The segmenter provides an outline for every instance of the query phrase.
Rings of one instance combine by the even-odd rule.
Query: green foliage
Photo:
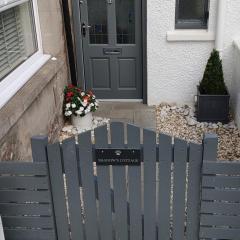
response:
[[[201,81],[199,86],[199,90],[201,94],[218,95],[224,95],[228,94],[226,86],[224,82],[223,70],[222,65],[222,61],[220,58],[219,53],[218,51],[214,49],[211,54],[210,58],[208,60],[202,81]]]

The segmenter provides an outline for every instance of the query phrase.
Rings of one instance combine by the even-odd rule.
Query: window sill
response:
[[[168,31],[167,34],[167,41],[171,42],[178,41],[213,41],[215,40],[215,36],[214,32],[209,32],[205,30],[176,30],[172,31]]]
[[[39,96],[45,88],[57,75],[60,70],[67,66],[66,60],[64,55],[57,55],[57,60],[54,61],[50,59],[28,80],[26,82],[17,92],[1,109],[0,107],[0,126],[4,126],[0,128],[0,140],[4,137],[10,129],[16,123],[32,104]]]
[[[0,82],[0,109],[17,93],[19,89],[23,87],[26,82],[49,60],[50,56],[51,55],[45,55],[41,53],[37,52],[30,58],[18,67],[16,69]]]

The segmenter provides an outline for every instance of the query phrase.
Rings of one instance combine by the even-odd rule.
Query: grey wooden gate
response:
[[[202,145],[191,143],[162,134],[156,136],[155,132],[148,130],[142,130],[132,125],[127,125],[125,130],[123,123],[112,123],[109,130],[106,125],[94,130],[94,141],[91,132],[86,132],[78,136],[77,143],[75,138],[65,140],[62,144],[58,143],[48,144],[46,137],[37,137],[32,140],[33,157],[34,163],[0,163],[0,213],[3,217],[3,224],[7,240],[33,239],[38,240],[56,239],[63,240],[170,240],[229,239],[240,240],[240,162],[217,162],[217,136],[207,134]],[[142,166],[96,166],[94,154],[96,148],[117,148],[141,149],[142,155]]]
[[[137,127],[128,124],[125,132],[123,123],[112,123],[110,131],[104,126],[96,129],[94,133],[95,145],[92,144],[91,131],[79,135],[77,145],[74,138],[66,140],[61,145],[57,143],[48,146],[48,156],[49,162],[63,162],[66,182],[71,236],[73,240],[81,239],[94,240],[102,239],[107,240],[122,240],[157,239],[161,240],[174,239],[180,240],[185,238],[193,240],[198,239],[199,225],[200,187],[202,159],[203,150],[201,145],[191,143],[178,139],[174,139],[174,144],[172,137],[162,134],[157,139],[155,131],[143,130],[143,143],[140,142],[141,130]],[[95,148],[141,148],[143,156],[142,166],[96,166],[93,152]]]
[[[206,239],[240,239],[240,162],[226,162],[220,161],[218,162],[204,162],[203,167],[202,197],[201,208],[201,220],[200,237]]]
[[[69,239],[68,224],[66,216],[66,212],[64,192],[62,175],[61,162],[56,163],[53,170],[51,163],[48,165],[46,153],[47,137],[37,137],[32,140],[33,162],[0,162],[0,215],[2,216],[5,238],[7,240],[65,240]],[[59,219],[61,219],[61,226],[60,224]]]

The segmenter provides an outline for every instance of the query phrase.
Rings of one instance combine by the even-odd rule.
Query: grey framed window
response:
[[[209,0],[176,0],[176,17],[175,28],[178,29],[207,29],[208,25],[209,11]]]

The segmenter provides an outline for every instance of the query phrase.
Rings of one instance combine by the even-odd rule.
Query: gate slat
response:
[[[156,133],[152,131],[144,129],[143,134],[143,146],[144,168],[144,239],[147,240],[155,240],[156,238]]]
[[[17,240],[23,240],[21,239],[28,240],[49,240],[56,239],[55,232],[54,230],[33,229],[32,229],[5,229],[4,231],[5,237],[6,239]]]
[[[50,203],[51,201],[51,196],[50,191],[46,190],[40,191],[19,190],[0,190],[0,201],[1,203],[14,202],[22,203],[27,202],[33,202]]]
[[[1,162],[0,175],[4,174],[13,175],[41,175],[46,176],[48,173],[47,167],[47,163],[45,162],[33,162],[35,163],[30,162],[26,163],[27,162],[20,163],[22,162]]]
[[[86,239],[89,240],[96,240],[98,239],[98,235],[97,212],[96,205],[95,186],[93,172],[93,165],[92,148],[91,135],[91,131],[87,131],[87,132],[80,134],[78,140],[79,144],[78,148],[79,152],[78,157],[79,155],[80,170],[81,174],[80,174],[82,181],[83,193],[83,197],[85,217],[85,223]]]
[[[83,238],[83,234],[82,215],[81,210],[80,191],[79,184],[78,169],[76,153],[75,138],[70,138],[72,139],[65,140],[62,145],[63,155],[64,166],[66,179],[66,183],[68,196],[69,218],[71,226],[71,239],[74,240],[85,239]]]
[[[99,205],[99,222],[101,239],[108,240],[112,240],[113,238],[112,214],[111,200],[110,181],[110,171],[109,166],[102,166],[98,165],[97,168],[98,191]],[[95,144],[96,148],[107,148],[108,146],[108,137],[107,126],[103,126],[96,129],[95,130]]]
[[[65,197],[64,184],[63,175],[62,162],[60,148],[60,144],[58,143],[54,143],[56,144],[48,145],[47,149],[48,157],[49,170],[51,186],[52,195],[54,212],[55,219],[57,230],[58,240],[69,240],[68,224],[67,213],[66,201]]]
[[[134,240],[137,239],[141,240],[142,238],[142,233],[141,206],[141,167],[139,166],[129,166],[128,170],[129,192],[129,198],[130,220],[130,240]],[[127,125],[127,135],[128,147],[130,148],[134,148],[139,149],[140,147],[140,130],[139,128],[132,125]]]
[[[167,239],[171,238],[170,237],[170,204],[171,184],[171,166],[173,154],[172,153],[172,138],[169,136],[160,133],[159,138],[159,187],[158,218],[158,240]]]
[[[234,228],[240,228],[240,216],[234,216],[216,215],[202,214],[201,217],[201,223],[202,225],[213,226],[228,226]]]
[[[200,201],[201,183],[201,179],[202,157],[202,146],[197,144],[190,143],[189,152],[189,174],[188,178],[187,209],[187,239],[192,240],[198,240],[199,234],[199,227],[200,221],[199,222],[200,215],[199,217],[200,211]]]
[[[225,201],[240,202],[240,190],[236,190],[222,189],[203,189],[202,192],[202,199],[205,200],[220,200]]]
[[[20,188],[24,189],[25,188],[30,190],[31,189],[42,189],[46,190],[49,189],[48,182],[48,177],[25,176],[0,176],[0,189],[15,189]]]
[[[240,175],[240,164],[237,162],[230,162],[232,163],[219,161],[217,162],[212,162],[208,161],[210,162],[204,162],[203,165],[203,174],[215,174],[232,175]]]
[[[35,216],[2,216],[3,226],[6,228],[19,228],[17,227],[26,228],[54,228],[54,224],[53,223],[54,221],[52,215],[51,217]]]
[[[203,187],[210,187],[227,188],[240,188],[240,177],[238,176],[203,176],[203,178],[202,183]]]
[[[128,239],[127,218],[127,201],[126,180],[126,170],[125,166],[113,166],[113,178],[114,196],[115,218],[115,222],[114,226],[116,231],[116,239]],[[111,147],[114,148],[124,148],[124,127],[123,123],[119,123],[115,122],[111,124]]]
[[[200,232],[200,238],[206,239],[224,239],[239,240],[240,233],[240,229],[235,229],[223,228],[205,227],[201,227]]]
[[[187,151],[187,142],[179,139],[175,139],[174,144],[174,176],[173,197],[173,239],[176,240],[184,240],[184,231],[185,211],[185,203],[186,181],[186,173]]]
[[[240,207],[239,203],[235,203],[219,202],[210,202],[202,201],[201,206],[201,212],[204,213],[224,214],[235,215],[240,215]]]
[[[26,215],[30,216],[33,215],[38,215],[51,216],[52,214],[52,209],[50,204],[42,204],[34,203],[28,204],[22,203],[16,204],[18,203],[0,203],[0,211],[1,215],[11,216]]]

